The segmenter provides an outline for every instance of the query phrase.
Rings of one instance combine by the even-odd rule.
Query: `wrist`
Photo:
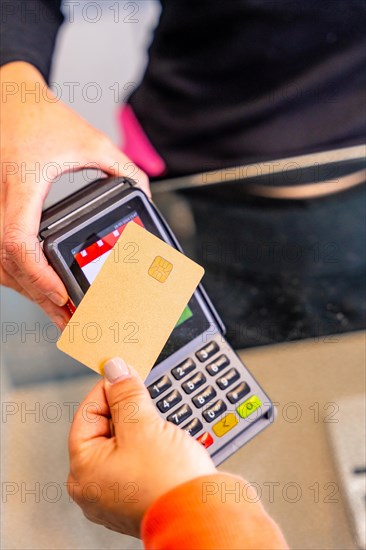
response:
[[[9,63],[4,64],[0,69],[1,73],[1,79],[10,79],[16,82],[24,81],[28,81],[39,82],[43,84],[47,84],[39,70],[33,65],[27,62],[21,61],[14,61]]]
[[[17,116],[26,108],[28,113],[33,105],[37,110],[43,103],[54,103],[55,99],[54,94],[37,68],[28,62],[18,61],[14,61],[1,66],[0,71],[1,88],[0,99],[3,108],[4,126],[6,123],[6,115],[9,113],[11,117]]]

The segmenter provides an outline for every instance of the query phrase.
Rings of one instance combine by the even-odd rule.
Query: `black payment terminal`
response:
[[[183,312],[156,363],[145,381],[152,399],[163,417],[186,431],[206,447],[216,465],[223,461],[273,421],[274,407],[269,398],[244,365],[224,337],[225,329],[203,287],[199,285]],[[39,235],[47,259],[63,281],[73,304],[77,307],[127,223],[134,221],[175,248],[181,250],[180,246],[168,225],[154,205],[132,180],[127,178],[107,178],[93,182],[44,211],[42,217]]]

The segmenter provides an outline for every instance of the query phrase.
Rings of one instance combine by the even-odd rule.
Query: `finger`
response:
[[[25,297],[30,300],[32,299],[28,292],[8,273],[4,270],[0,268],[0,285],[7,287],[17,292]]]
[[[55,305],[52,301],[45,297],[42,302],[38,304],[42,309],[47,316],[58,328],[61,332],[64,330],[71,318],[71,313],[67,306],[59,307]]]
[[[46,297],[56,305],[60,307],[65,305],[68,299],[68,294],[61,280],[50,265],[48,264],[36,235],[27,234],[26,230],[21,226],[16,223],[7,223],[8,215],[5,221],[6,226],[4,232],[2,247],[2,263],[3,267],[24,289],[37,303],[41,303],[43,297]]]
[[[103,380],[101,380],[89,393],[80,405],[75,415],[69,435],[69,450],[71,455],[77,454],[90,445],[106,441],[111,436],[110,427],[110,412],[107,400],[105,394]]]
[[[105,391],[112,418],[114,428],[117,439],[121,442],[135,437],[137,432],[141,433],[147,426],[151,427],[151,424],[163,422],[153,404],[149,394],[142,380],[136,371],[119,358],[110,359],[104,366],[105,382]]]
[[[2,259],[3,267],[34,299],[39,293],[46,296],[58,306],[64,306],[68,298],[66,289],[61,280],[46,260],[37,237],[39,227],[43,197],[36,196],[31,187],[11,179],[8,183],[7,188],[3,226],[2,245]]]
[[[102,150],[99,155],[99,167],[107,173],[113,176],[122,176],[129,177],[136,181],[138,187],[141,188],[151,199],[151,194],[148,176],[140,169],[125,155],[107,138],[107,139],[102,142],[101,147]]]
[[[40,299],[36,303],[42,308],[45,313],[58,328],[62,331],[71,318],[70,312],[66,306],[62,307],[56,306],[53,302],[43,295],[40,295]],[[10,275],[5,270],[0,270],[0,284],[9,288],[17,292],[26,298],[33,302],[35,302],[34,298]]]

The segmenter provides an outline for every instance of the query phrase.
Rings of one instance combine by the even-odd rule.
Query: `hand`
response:
[[[88,165],[93,164],[109,175],[130,175],[144,191],[150,194],[147,176],[140,170],[102,133],[94,128],[54,96],[37,69],[28,63],[14,62],[1,67],[2,89],[1,105],[2,127],[1,143],[2,179],[0,248],[1,254],[0,282],[36,302],[61,329],[69,319],[69,314],[64,306],[67,300],[67,292],[61,280],[48,263],[37,239],[42,207],[53,181],[64,173],[80,170]],[[29,90],[36,91],[32,95]]]
[[[68,481],[69,494],[80,506],[88,519],[120,533],[139,536],[140,525],[145,512],[155,500],[176,486],[203,475],[209,475],[217,471],[205,448],[184,431],[160,417],[141,379],[135,371],[120,359],[114,359],[107,362],[104,368],[106,377],[113,383],[101,380],[89,394],[76,412],[69,438],[70,470]],[[115,435],[110,432],[110,417],[112,418]]]

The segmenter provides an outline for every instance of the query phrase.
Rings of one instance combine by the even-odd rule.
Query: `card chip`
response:
[[[157,256],[152,263],[147,273],[153,278],[162,283],[166,281],[170,274],[173,268],[173,264],[166,260],[161,256]]]

